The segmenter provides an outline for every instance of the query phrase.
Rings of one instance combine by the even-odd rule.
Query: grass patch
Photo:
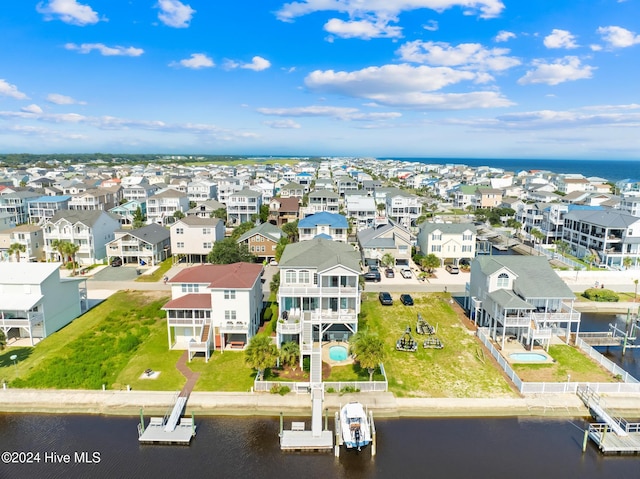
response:
[[[58,332],[41,341],[35,348],[11,348],[6,354],[18,354],[26,356],[15,366],[10,365],[3,366],[4,362],[0,362],[0,376],[7,379],[11,387],[53,388],[64,389],[100,389],[104,383],[110,389],[117,384],[117,377],[142,346],[155,331],[161,330],[166,333],[164,314],[159,308],[167,301],[156,293],[130,292],[121,292],[114,295]]]
[[[358,363],[350,365],[338,366],[331,366],[331,372],[328,378],[322,378],[326,381],[335,382],[364,381],[369,381],[369,374],[368,370],[361,368]],[[373,381],[384,381],[384,377],[379,368],[376,368],[373,377]]]
[[[570,377],[572,382],[578,381],[583,382],[614,382],[616,381],[612,374],[604,369],[595,365],[593,361],[579,350],[574,347],[566,345],[553,345],[549,347],[549,355],[557,362],[550,364],[551,363],[539,364],[511,364],[513,369],[524,382],[564,382]]]
[[[157,282],[161,280],[165,275],[172,265],[172,258],[168,258],[162,262],[159,266],[153,273],[146,275],[141,275],[137,277],[135,281],[140,282]]]
[[[389,390],[400,397],[490,397],[511,396],[515,394],[498,369],[489,361],[482,361],[478,356],[479,342],[460,322],[456,313],[448,302],[448,297],[436,294],[413,294],[415,306],[411,307],[403,306],[396,297],[393,306],[382,306],[377,300],[377,295],[369,293],[365,297],[361,310],[360,328],[367,328],[384,339],[387,349],[387,357],[384,363],[389,382]],[[413,334],[420,346],[416,353],[395,351],[395,344],[409,325],[414,332],[418,311],[433,326],[438,328],[437,336],[446,346],[440,350],[421,348],[425,336]]]
[[[195,391],[218,391],[241,392],[249,392],[254,383],[254,380],[257,372],[245,364],[245,355],[243,351],[226,351],[222,353],[217,351],[211,355],[208,363],[205,362],[204,357],[200,356],[196,357],[187,365],[195,372],[200,372],[200,377],[195,387]]]

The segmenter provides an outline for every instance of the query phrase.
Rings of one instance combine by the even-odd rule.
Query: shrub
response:
[[[359,389],[352,386],[345,386],[339,391],[343,394],[348,393],[353,393],[360,392],[360,390]]]
[[[326,392],[329,393],[334,393],[336,392],[334,388],[332,387],[330,387],[326,389]]]
[[[310,371],[310,358],[309,356],[305,356],[303,359],[303,371],[308,372]]]
[[[263,318],[265,322],[267,322],[271,320],[272,316],[273,313],[271,308],[269,307],[267,307],[264,311]]]
[[[613,291],[608,289],[596,288],[590,288],[585,290],[583,294],[584,297],[592,301],[601,302],[619,302],[619,296]]]
[[[270,390],[271,394],[279,394],[283,396],[290,392],[290,390],[291,390],[289,386],[284,386],[280,384],[275,384]]]

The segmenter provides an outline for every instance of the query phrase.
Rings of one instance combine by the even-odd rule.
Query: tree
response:
[[[556,249],[562,256],[566,256],[568,253],[570,249],[570,245],[566,241],[560,240],[556,240],[553,242],[556,247]],[[595,259],[595,254],[594,256],[593,254],[594,258],[592,258],[590,262],[594,261]]]
[[[282,227],[283,232],[287,235],[291,242],[295,242],[297,240],[298,236],[298,220],[294,220],[296,221],[285,223]]]
[[[592,253],[589,253],[585,255],[583,259],[588,263],[588,270],[590,270],[597,257],[596,255]]]
[[[386,267],[392,267],[395,263],[395,259],[391,253],[386,253],[386,254],[382,256],[381,261],[382,265]]]
[[[255,258],[248,250],[247,245],[243,243],[239,244],[231,237],[229,237],[215,243],[211,251],[207,257],[207,262],[214,264],[230,264],[238,262],[255,262]]]
[[[235,241],[239,239],[243,234],[249,231],[255,227],[255,224],[251,222],[244,222],[239,225],[235,228],[234,229],[231,234],[231,238]]]
[[[132,216],[133,221],[132,222],[132,227],[135,229],[141,228],[145,225],[146,219],[142,212],[141,208],[139,205],[134,212]]]
[[[76,254],[80,248],[80,245],[70,242],[65,242],[63,252],[71,259],[73,270],[73,277],[76,273]]]
[[[269,215],[270,211],[269,206],[268,204],[262,204],[260,207],[260,211],[259,216],[261,224],[262,223],[266,223],[268,220]]]
[[[275,367],[279,354],[278,349],[270,337],[264,334],[258,334],[251,339],[245,351],[245,363],[257,371],[256,379],[261,380],[264,378],[264,373],[266,369]]]
[[[14,255],[15,255],[16,262],[20,262],[20,254],[25,252],[27,247],[23,244],[19,243],[13,243],[8,247],[8,252],[9,256]]]
[[[179,211],[175,211],[172,216],[176,220],[182,219],[186,216],[185,215],[182,211],[178,210]]]
[[[379,215],[383,215],[381,214],[386,211],[386,204],[384,203],[378,203],[376,206],[377,210]]]
[[[296,341],[291,341],[285,343],[281,345],[279,358],[282,364],[290,366],[294,371],[296,370],[300,353],[299,345]]]
[[[533,238],[539,242],[541,242],[545,237],[544,233],[542,233],[539,229],[535,228],[533,228],[530,233]]]
[[[5,331],[0,330],[0,351],[4,350],[6,346],[6,336],[4,332]]]
[[[423,257],[420,262],[420,266],[425,269],[431,274],[435,268],[439,267],[441,263],[439,258],[435,254],[431,253]]]
[[[623,265],[625,268],[626,269],[630,269],[633,263],[633,259],[631,257],[627,256],[625,256],[623,260]]]
[[[361,331],[350,337],[350,352],[355,356],[355,360],[359,363],[361,367],[369,372],[369,380],[372,381],[375,370],[384,359],[385,353],[384,340],[375,335]]]
[[[634,279],[633,282],[635,287],[634,292],[634,302],[638,301],[637,300],[637,293],[639,280],[638,279]]]
[[[273,275],[269,285],[270,291],[270,293],[275,294],[278,292],[280,283],[280,272],[278,271]]]
[[[210,217],[214,217],[222,220],[226,220],[227,218],[227,213],[226,208],[219,208],[215,210],[210,214]]]
[[[278,263],[286,247],[289,243],[289,240],[287,236],[281,236],[276,246],[275,255],[275,259]]]

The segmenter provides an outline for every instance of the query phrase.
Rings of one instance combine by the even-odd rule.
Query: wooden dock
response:
[[[142,444],[155,444],[178,445],[189,445],[196,431],[196,427],[193,418],[181,418],[179,423],[170,431],[167,430],[164,418],[153,417],[145,428],[139,433],[139,442]]]
[[[610,412],[608,412],[602,403],[599,395],[587,387],[583,388],[577,388],[577,394],[585,404],[594,418],[602,422],[589,424],[588,428],[586,429],[583,444],[583,453],[586,449],[587,441],[589,438],[593,441],[603,454],[640,454],[640,423],[631,423],[622,418],[613,416]]]

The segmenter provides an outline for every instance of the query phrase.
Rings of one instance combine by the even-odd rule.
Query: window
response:
[[[472,246],[468,245],[463,245],[462,248],[462,252],[471,252],[472,250]]]
[[[212,249],[212,243],[210,242],[204,242],[203,244],[203,248],[206,249]]]
[[[184,242],[177,242],[176,247],[179,248],[184,248]]]
[[[442,240],[442,234],[440,233],[433,233],[432,236],[432,240],[438,241]]]
[[[225,320],[236,320],[236,311],[234,310],[225,310]]]
[[[184,293],[197,293],[199,290],[199,285],[197,284],[196,284],[185,283],[181,284],[181,291]]]
[[[290,284],[296,283],[296,271],[292,270],[286,270],[285,273],[285,283]]]
[[[176,234],[184,234],[184,228],[176,228]]]
[[[203,228],[203,232],[202,230],[203,235],[207,235],[211,234],[211,228]]]
[[[432,245],[431,247],[431,251],[434,252],[441,252],[442,245]]]
[[[497,287],[500,288],[507,288],[509,285],[509,277],[506,273],[502,273],[498,276],[497,281]]]
[[[224,299],[236,299],[236,291],[234,290],[224,290]]]
[[[470,234],[464,234],[463,237],[463,241],[472,241],[472,235]]]
[[[308,284],[309,282],[309,271],[303,270],[304,271],[300,271],[298,277],[298,281],[299,283]]]

